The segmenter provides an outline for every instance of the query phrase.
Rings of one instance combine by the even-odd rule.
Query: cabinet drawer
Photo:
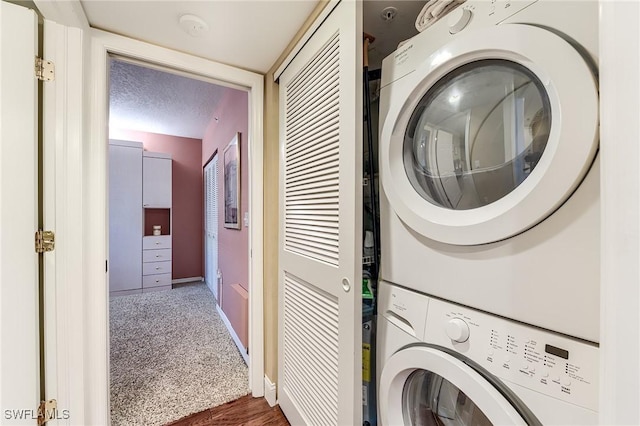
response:
[[[160,236],[147,236],[143,237],[143,250],[152,249],[162,249],[171,248],[171,235],[162,235]]]
[[[143,288],[157,287],[162,286],[171,286],[171,273],[164,273],[166,274],[147,275],[143,276]]]
[[[143,262],[151,262],[172,261],[172,249],[160,249],[158,250],[143,250]]]
[[[143,276],[149,275],[171,273],[171,261],[165,261],[162,262],[143,263]]]

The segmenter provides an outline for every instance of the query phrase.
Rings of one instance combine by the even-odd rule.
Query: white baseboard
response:
[[[276,385],[265,375],[264,378],[264,397],[268,403],[270,407],[274,407],[277,403]]]
[[[231,336],[239,350],[244,360],[247,365],[249,364],[249,357],[246,349],[242,344],[226,315],[221,308],[220,305],[216,305],[216,308],[222,320],[226,326]]]
[[[200,276],[199,277],[195,277],[176,279],[172,279],[172,284],[178,284],[191,282],[200,281],[204,281],[204,278]]]

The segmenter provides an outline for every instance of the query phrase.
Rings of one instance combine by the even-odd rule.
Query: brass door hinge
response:
[[[53,81],[55,77],[55,67],[53,61],[48,61],[38,57],[36,57],[35,62],[35,74],[37,79],[44,81]]]
[[[54,399],[46,401],[41,401],[38,410],[37,422],[38,426],[43,425],[49,421],[56,418],[57,406],[57,401]]]
[[[53,251],[55,247],[55,235],[53,231],[48,231],[38,230],[35,234],[35,249],[36,253],[42,253],[46,252]]]

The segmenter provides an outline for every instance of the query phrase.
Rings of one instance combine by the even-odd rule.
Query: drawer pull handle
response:
[[[159,245],[161,243],[159,242],[155,242],[156,245]]]
[[[157,258],[158,258],[161,256],[159,255],[154,256]]]
[[[159,267],[154,268],[157,270],[162,269]]]
[[[160,280],[155,280],[156,283],[160,282],[158,281]]]

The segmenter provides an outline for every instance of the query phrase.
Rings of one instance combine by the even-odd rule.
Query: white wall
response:
[[[639,226],[640,222],[640,84],[640,3],[633,1],[601,1],[600,67],[601,115],[601,148],[602,229],[601,253],[602,259],[601,280],[601,349],[600,424],[613,425],[640,425],[640,244]]]

